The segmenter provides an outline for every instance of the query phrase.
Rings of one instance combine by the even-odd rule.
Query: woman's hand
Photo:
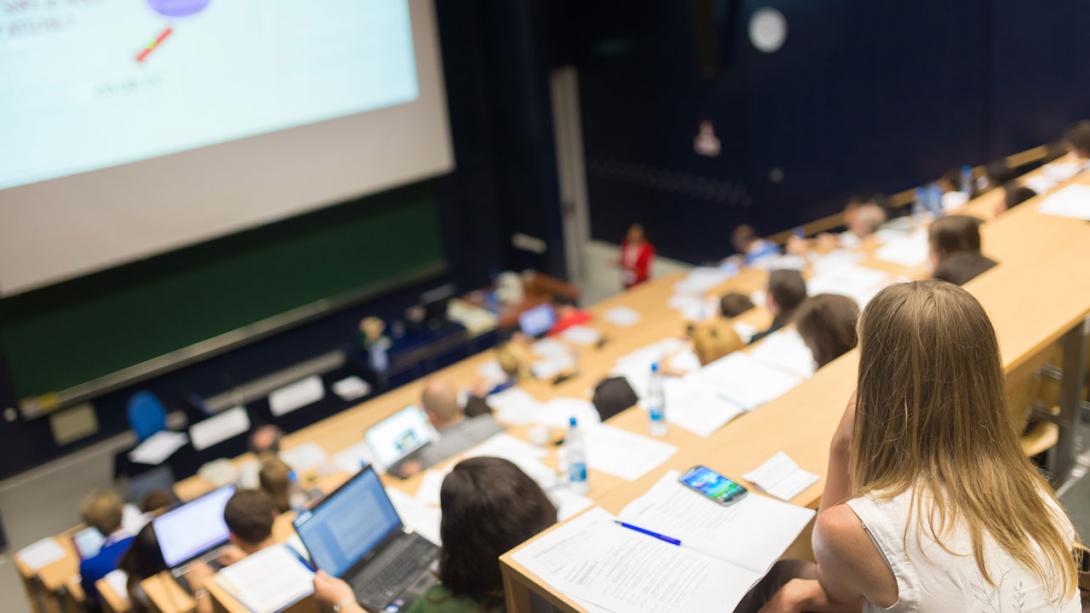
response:
[[[314,595],[317,600],[329,606],[340,605],[344,605],[350,602],[355,602],[355,596],[353,590],[345,581],[331,576],[324,572],[319,570],[315,575],[314,580]]]

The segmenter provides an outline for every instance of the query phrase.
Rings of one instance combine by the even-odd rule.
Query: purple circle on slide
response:
[[[170,17],[186,17],[197,13],[207,7],[211,0],[147,0],[152,9],[163,15]]]

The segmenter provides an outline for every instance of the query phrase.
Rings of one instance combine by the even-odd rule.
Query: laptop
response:
[[[216,559],[221,549],[229,540],[229,531],[224,520],[224,512],[227,502],[235,492],[235,485],[227,485],[177,507],[152,520],[152,525],[166,564],[176,578],[182,577],[188,569],[188,564],[199,559],[216,568]]]
[[[379,470],[391,472],[394,467],[431,443],[438,439],[438,434],[427,418],[425,412],[417,406],[409,406],[368,429],[365,435],[365,442],[372,458],[372,462]]]
[[[535,338],[539,338],[543,337],[552,329],[556,322],[556,314],[554,308],[549,304],[543,304],[523,311],[519,316],[519,323],[521,331],[528,336]]]
[[[311,510],[301,512],[292,522],[315,568],[346,581],[352,588],[359,603],[369,611],[396,611],[406,607],[438,581],[430,570],[438,557],[439,547],[404,526],[373,466],[367,466]]]

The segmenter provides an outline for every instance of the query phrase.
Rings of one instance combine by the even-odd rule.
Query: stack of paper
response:
[[[565,329],[560,335],[562,339],[573,344],[586,346],[598,343],[602,338],[600,333],[596,330],[587,326],[578,325]]]
[[[250,611],[257,613],[274,613],[282,610],[313,593],[313,574],[286,546],[278,545],[255,553],[225,568],[215,575],[215,582]]]
[[[785,452],[779,452],[757,468],[745,474],[744,478],[759,487],[764,491],[787,502],[818,481],[818,476],[802,469]]]
[[[639,322],[641,317],[637,311],[627,307],[614,307],[607,311],[604,316],[607,321],[619,327],[629,327]]]
[[[246,409],[241,406],[236,406],[190,426],[189,435],[195,450],[200,451],[224,441],[247,432],[250,428],[251,423]]]
[[[47,537],[25,547],[19,551],[17,555],[22,562],[34,572],[64,557],[65,553],[64,549],[51,537]]]
[[[387,492],[404,525],[410,528],[436,545],[441,545],[440,527],[441,523],[441,512],[439,508],[423,504],[395,488],[388,488]]]
[[[185,433],[163,430],[152,435],[143,441],[127,455],[132,462],[150,465],[159,465],[167,459],[188,442],[189,438]]]
[[[750,353],[754,358],[764,363],[775,367],[802,378],[807,378],[813,375],[815,369],[815,365],[812,353],[796,330],[792,329],[776,332],[762,339],[759,343]]]
[[[1040,206],[1040,212],[1052,215],[1090,220],[1090,186],[1082,185],[1069,185],[1046,198]]]
[[[604,424],[598,426],[584,429],[584,433],[588,466],[592,469],[608,473],[626,480],[635,480],[659,466],[676,453],[677,447],[669,444]]]
[[[709,364],[693,375],[700,382],[714,389],[722,396],[738,405],[744,410],[750,411],[778,397],[800,383],[802,378],[761,362],[749,355],[741,352],[736,352]]]

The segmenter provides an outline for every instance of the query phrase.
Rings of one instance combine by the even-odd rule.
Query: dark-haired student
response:
[[[964,284],[997,265],[995,261],[978,253],[966,252],[959,252],[946,258],[934,269],[933,279],[949,282],[959,286]]]
[[[1015,183],[1011,183],[1004,186],[1004,198],[1001,212],[1012,209],[1026,201],[1037,196],[1037,192],[1027,186]]]
[[[859,322],[860,352],[856,393],[850,398],[830,445],[827,475],[812,536],[815,564],[796,561],[778,563],[734,611],[864,611],[871,612],[1030,611],[1081,612],[1073,526],[1046,480],[1022,452],[1017,433],[1009,424],[1005,385],[995,330],[979,302],[970,293],[946,283],[924,281],[893,285],[882,290],[866,306]]]
[[[136,536],[130,548],[121,559],[118,566],[127,576],[127,589],[131,610],[137,613],[143,613],[154,610],[151,602],[141,585],[143,581],[167,569],[152,525],[149,521]]]
[[[431,588],[410,606],[408,613],[497,613],[505,610],[504,593],[499,558],[502,554],[556,523],[556,510],[538,484],[510,462],[501,458],[481,457],[461,461],[444,480],[440,496],[442,515],[440,532],[443,545],[439,559],[439,585]],[[342,613],[358,613],[363,610],[356,602],[351,587],[343,581],[319,572],[315,579],[315,597],[321,602],[336,607]]]
[[[963,215],[949,215],[938,218],[930,224],[928,231],[930,258],[933,267],[937,266],[945,258],[955,253],[964,252],[980,253],[981,249],[980,220],[974,217]]]
[[[721,296],[719,305],[721,315],[726,318],[734,318],[750,310],[755,306],[749,296],[738,292],[730,292]]]
[[[817,369],[822,367],[854,348],[857,343],[857,334],[856,327],[859,314],[859,307],[855,301],[842,295],[820,294],[806,300],[795,315],[794,322],[796,329],[811,352]]]
[[[790,323],[795,312],[807,297],[806,285],[801,273],[796,270],[774,270],[770,272],[765,301],[765,306],[774,318],[770,328],[753,336],[750,343],[754,343],[779,330]]]

